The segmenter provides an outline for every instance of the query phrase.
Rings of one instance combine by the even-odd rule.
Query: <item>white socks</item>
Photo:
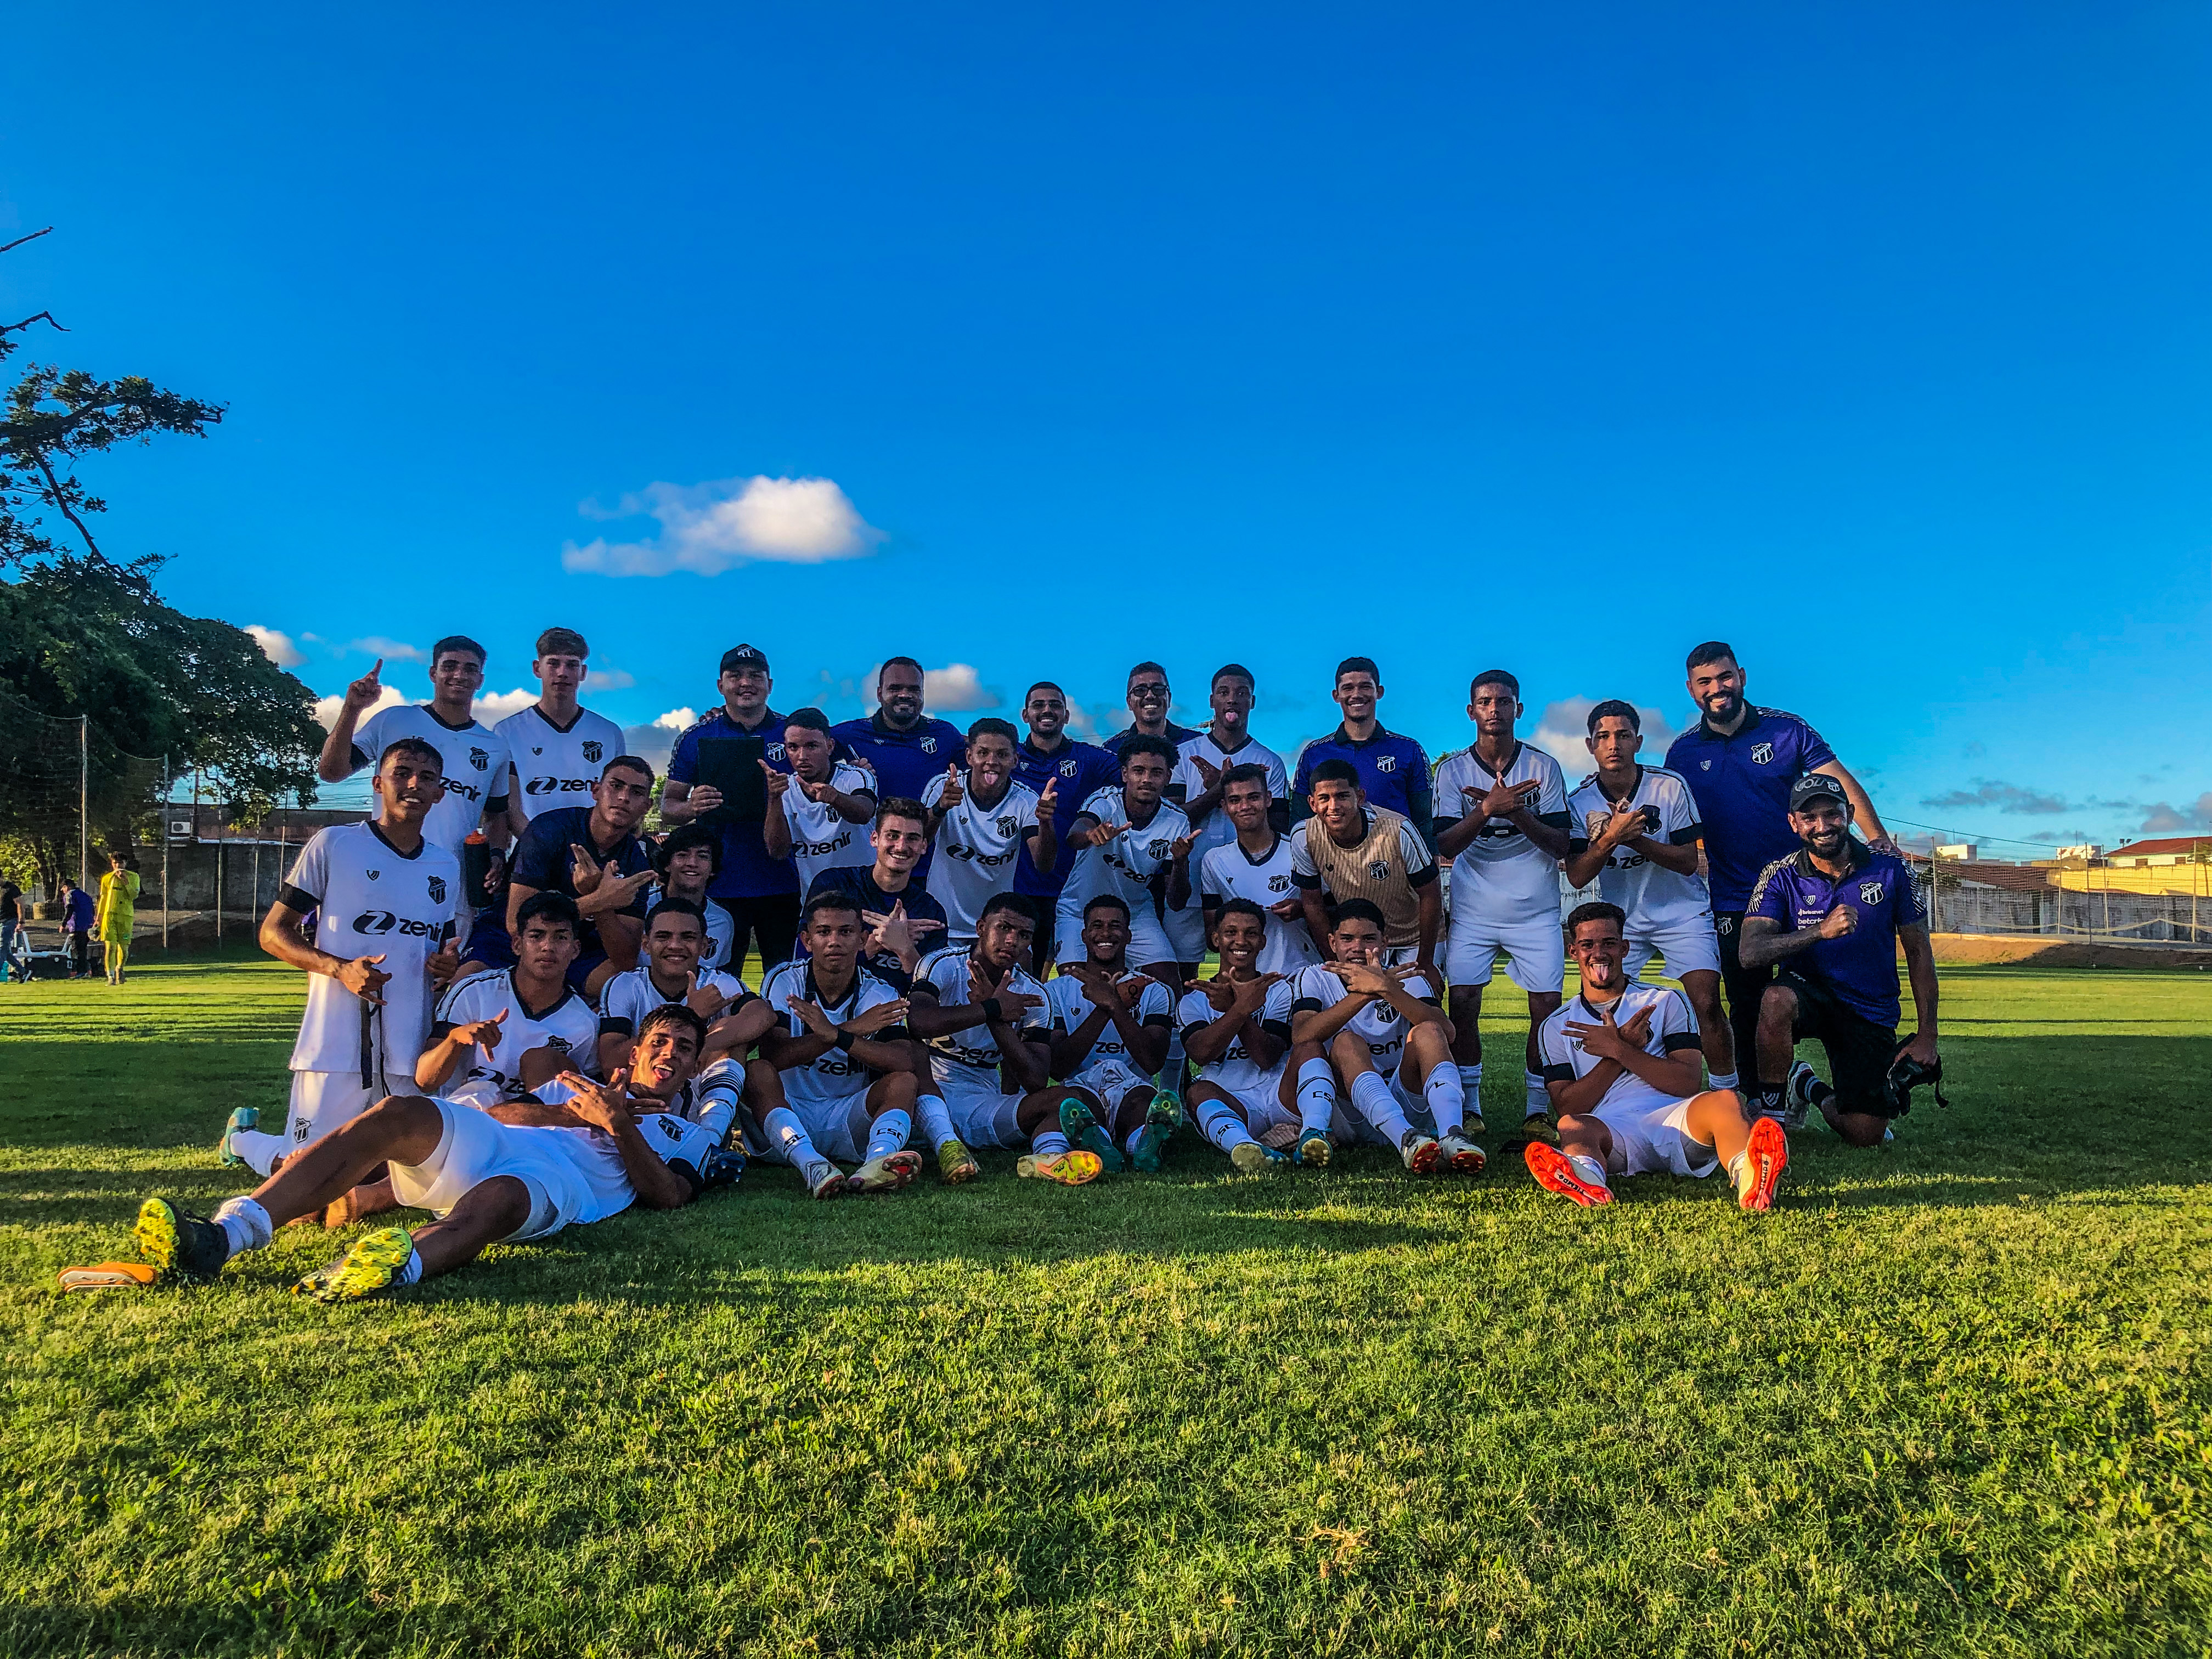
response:
[[[917,1097],[916,1107],[925,1136],[933,1149],[946,1141],[958,1139],[947,1107],[942,1097],[931,1089],[927,1089]]]
[[[864,1155],[864,1161],[872,1162],[887,1157],[904,1148],[912,1133],[911,1115],[901,1109],[885,1112],[873,1120]]]
[[[230,1131],[228,1139],[231,1150],[258,1174],[265,1178],[272,1173],[277,1160],[289,1155],[296,1149],[289,1136],[253,1130]]]
[[[237,1196],[223,1202],[210,1218],[222,1231],[233,1255],[267,1247],[273,1237],[273,1222],[264,1207],[251,1196]]]
[[[1721,1073],[1709,1071],[1709,1087],[1715,1090],[1737,1091],[1740,1087],[1738,1074],[1735,1072]]]
[[[1547,1115],[1552,1108],[1548,1090],[1542,1078],[1536,1073],[1524,1070],[1526,1091],[1526,1116],[1532,1117]]]
[[[1352,1103],[1367,1121],[1394,1147],[1401,1146],[1412,1127],[1400,1109],[1388,1083],[1377,1073],[1366,1070],[1355,1076],[1352,1087]]]
[[[1431,1069],[1423,1083],[1424,1098],[1435,1121],[1436,1132],[1439,1137],[1457,1133],[1462,1127],[1463,1116],[1463,1086],[1457,1067],[1449,1064],[1439,1064]]]
[[[1211,1098],[1197,1104],[1198,1127],[1206,1139],[1224,1153],[1231,1152],[1234,1146],[1255,1140],[1245,1123],[1232,1108],[1221,1100]]]
[[[409,1255],[392,1277],[396,1285],[407,1285],[420,1282],[423,1273],[422,1261],[419,1251],[411,1249]]]
[[[1583,1154],[1568,1154],[1568,1160],[1578,1176],[1589,1184],[1602,1188],[1610,1188],[1603,1164],[1596,1158]]]
[[[1067,1138],[1055,1124],[1038,1130],[1032,1139],[1030,1151],[1038,1159],[1053,1159],[1065,1155],[1072,1150]]]
[[[1303,1130],[1326,1132],[1329,1129],[1337,1103],[1336,1085],[1333,1071],[1326,1059],[1315,1058],[1304,1062],[1298,1073],[1297,1094]]]
[[[770,1144],[790,1165],[804,1172],[813,1170],[829,1162],[812,1144],[796,1113],[787,1107],[772,1109],[762,1120],[762,1127]]]
[[[1482,1063],[1479,1061],[1470,1065],[1463,1064],[1456,1067],[1462,1086],[1463,1115],[1481,1118],[1481,1087]]]

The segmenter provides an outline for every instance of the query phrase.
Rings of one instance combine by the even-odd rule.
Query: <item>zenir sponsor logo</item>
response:
[[[550,776],[538,776],[528,780],[524,786],[525,794],[533,797],[565,793],[588,793],[591,787],[590,781],[576,779],[564,779]]]
[[[431,922],[397,917],[392,912],[383,910],[369,910],[355,918],[352,924],[353,931],[362,935],[377,936],[395,933],[401,937],[428,938],[434,930]]]

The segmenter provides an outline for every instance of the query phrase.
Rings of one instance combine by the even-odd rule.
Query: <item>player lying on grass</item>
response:
[[[598,1073],[594,1051],[599,1018],[588,1000],[568,984],[565,975],[580,949],[580,921],[573,902],[558,892],[537,893],[520,908],[513,968],[483,971],[456,981],[446,993],[431,1030],[431,1045],[416,1063],[415,1088],[450,1100],[487,1108],[526,1093],[573,1068]]]
[[[1616,905],[1596,901],[1578,906],[1568,917],[1571,952],[1581,974],[1581,994],[1547,1018],[1539,1033],[1539,1051],[1559,1127],[1559,1146],[1531,1140],[1523,1157],[1540,1185],[1584,1206],[1611,1202],[1611,1176],[1662,1172],[1704,1177],[1725,1166],[1746,1211],[1766,1211],[1787,1162],[1786,1139],[1779,1126],[1767,1118],[1747,1119],[1743,1102],[1733,1090],[1705,1090],[1700,1034],[1691,1005],[1678,989],[1633,981],[1626,973],[1625,916]]]
[[[428,1097],[392,1097],[291,1157],[251,1194],[229,1200],[205,1219],[163,1198],[148,1199],[139,1209],[135,1236],[142,1256],[161,1277],[204,1282],[236,1255],[267,1246],[276,1228],[340,1199],[377,1167],[388,1166],[401,1203],[430,1210],[437,1219],[416,1231],[389,1226],[366,1233],[335,1263],[299,1282],[295,1290],[323,1301],[347,1301],[454,1270],[495,1243],[538,1241],[568,1225],[599,1222],[637,1204],[672,1210],[742,1172],[743,1159],[721,1148],[738,1106],[738,1072],[726,1064],[694,1081],[705,1024],[690,1008],[672,1003],[645,1016],[629,1071],[601,1084],[571,1072],[531,1099],[484,1110]]]
[[[1328,925],[1332,962],[1303,968],[1291,980],[1292,1064],[1304,1121],[1320,1121],[1324,1097],[1333,1114],[1339,1088],[1350,1094],[1353,1109],[1415,1174],[1430,1175],[1441,1163],[1456,1174],[1478,1175],[1486,1164],[1483,1151],[1462,1133],[1463,1093],[1451,1050],[1452,1027],[1437,1004],[1438,988],[1412,964],[1387,968],[1382,911],[1365,899],[1348,899],[1337,905]],[[1300,1161],[1326,1163],[1328,1141],[1301,1133]],[[1411,1125],[1405,1109],[1425,1108],[1437,1130],[1433,1135]]]
[[[1017,1174],[1073,1185],[1093,1181],[1103,1169],[1102,1158],[1090,1149],[1073,1149],[1060,1124],[1062,1101],[1073,1101],[1097,1115],[1102,1103],[1078,1087],[1048,1087],[1051,1035],[1044,987],[1019,967],[1030,951],[1036,923],[1028,898],[1003,893],[986,902],[973,947],[940,951],[922,960],[909,993],[908,1028],[931,1048],[932,1079],[948,1109],[957,1139],[965,1146],[1028,1149],[1017,1163]]]
[[[1281,1149],[1293,1136],[1318,1142],[1317,1163],[1327,1163],[1334,1094],[1315,1097],[1315,1121],[1302,1121],[1302,1101],[1291,1082],[1287,1060],[1291,1046],[1291,992],[1283,975],[1261,972],[1257,965],[1267,946],[1269,916],[1259,903],[1237,896],[1221,901],[1212,909],[1213,944],[1221,965],[1215,978],[1193,981],[1176,1009],[1187,1054],[1200,1073],[1187,1092],[1188,1109],[1208,1142],[1227,1155],[1235,1168],[1246,1174],[1291,1161]]]
[[[1154,1174],[1182,1114],[1174,1098],[1156,1087],[1153,1079],[1167,1059],[1174,1002],[1166,987],[1154,976],[1133,972],[1127,960],[1132,935],[1128,905],[1118,896],[1106,892],[1087,900],[1082,908],[1080,938],[1086,960],[1066,964],[1046,987],[1051,1024],[1051,1075],[1103,1103],[1103,1122],[1074,1096],[1061,1103],[1060,1128],[1073,1144],[1097,1152],[1106,1173],[1121,1170],[1124,1152],[1137,1170]]]
[[[777,1021],[760,1040],[760,1058],[747,1067],[747,1091],[769,1154],[797,1170],[816,1198],[897,1190],[912,1182],[922,1164],[919,1153],[905,1149],[913,1133],[917,1093],[913,1045],[903,1024],[909,1006],[898,990],[860,965],[859,957],[868,932],[859,902],[845,892],[822,891],[806,900],[799,934],[805,953],[772,971],[758,1001]],[[839,1165],[860,1165],[849,1177]]]
[[[772,1014],[734,973],[701,966],[708,939],[706,915],[700,906],[687,899],[663,899],[647,916],[641,959],[637,966],[607,981],[600,996],[597,1044],[599,1074],[609,1075],[625,1064],[638,1024],[650,1009],[672,1002],[684,1002],[708,1024],[702,1066],[726,1055],[744,1056],[774,1021]]]

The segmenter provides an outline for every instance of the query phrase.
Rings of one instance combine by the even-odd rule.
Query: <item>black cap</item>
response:
[[[1840,783],[1831,775],[1818,772],[1810,772],[1800,777],[1792,786],[1789,799],[1789,810],[1794,812],[1802,811],[1814,801],[1824,799],[1832,799],[1840,805],[1848,805],[1848,799]]]
[[[756,669],[764,673],[768,672],[769,666],[767,658],[758,648],[749,644],[740,644],[725,652],[720,660],[720,672],[726,673],[745,669]]]

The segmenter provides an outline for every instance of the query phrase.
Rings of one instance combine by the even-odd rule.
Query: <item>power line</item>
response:
[[[1884,821],[1940,834],[1954,834],[1976,842],[1994,842],[2039,848],[2047,852],[2054,849],[2056,843],[1996,836],[1953,826],[1943,826],[1921,823],[1887,814]]]

